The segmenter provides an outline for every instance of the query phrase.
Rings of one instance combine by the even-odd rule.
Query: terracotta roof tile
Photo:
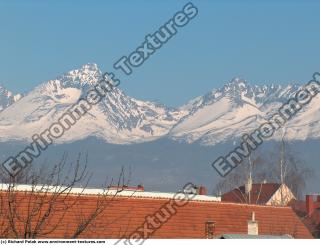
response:
[[[311,234],[290,207],[277,207],[203,201],[190,201],[186,206],[177,208],[177,213],[173,216],[159,229],[152,234],[150,238],[206,238],[205,228],[206,222],[210,220],[215,222],[215,235],[228,234],[247,234],[247,222],[251,217],[252,212],[255,212],[259,227],[259,234],[264,235],[279,235],[288,234],[298,238],[312,238]],[[124,198],[126,197],[116,197],[113,201],[109,200],[105,209],[80,237],[96,239],[99,238],[112,238],[116,239],[120,237],[128,238],[133,232],[145,222],[145,216],[152,215],[160,209],[162,205],[166,204],[170,199],[159,199],[136,197]],[[81,196],[76,204],[63,215],[63,205],[60,205],[60,209],[57,208],[49,219],[47,225],[41,234],[41,238],[63,238],[68,237],[77,226],[81,217],[88,215],[94,210],[98,196]],[[19,213],[22,217],[27,215],[29,193],[20,192],[16,195],[19,202]],[[68,196],[64,201],[66,203],[74,201],[76,197],[72,196]],[[6,192],[0,193],[2,199],[2,203],[6,204]],[[57,224],[57,228],[51,233],[44,235],[48,231],[53,228]],[[23,223],[16,222],[18,229],[22,229]],[[32,205],[36,203],[36,198],[31,198]],[[0,217],[0,224],[7,221]]]

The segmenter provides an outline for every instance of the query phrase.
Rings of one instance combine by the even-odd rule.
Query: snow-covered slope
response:
[[[213,145],[220,142],[237,139],[246,133],[248,133],[255,129],[260,125],[285,102],[299,89],[298,85],[281,86],[279,85],[252,86],[242,79],[236,78],[220,89],[215,90],[201,97],[196,98],[181,108],[189,110],[189,114],[180,121],[170,132],[170,137],[176,140],[188,142],[188,143],[197,142],[207,145]]]
[[[206,95],[198,97],[177,109],[173,109],[157,103],[138,100],[128,96],[118,88],[108,94],[104,100],[97,105],[62,137],[56,142],[60,143],[71,142],[93,136],[104,139],[107,143],[122,144],[150,141],[161,138],[167,138],[184,142],[211,145],[230,140],[235,140],[245,133],[249,133],[260,125],[299,89],[298,85],[281,86],[277,85],[267,85],[263,86],[251,85],[239,78],[235,78],[220,89],[216,89]],[[101,76],[101,72],[95,64],[87,64],[79,69],[71,71],[55,79],[41,84],[24,96],[14,96],[7,90],[0,88],[0,108],[7,108],[0,112],[0,141],[17,140],[30,140],[33,134],[40,133],[49,127],[52,123],[57,121],[62,114],[75,103],[95,84]],[[320,98],[316,98],[287,125],[287,138],[294,140],[313,138],[320,138],[320,128],[317,124],[320,120],[319,104]]]

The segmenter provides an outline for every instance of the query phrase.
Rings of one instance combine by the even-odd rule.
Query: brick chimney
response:
[[[144,191],[144,186],[140,184],[140,185],[137,186],[137,190],[140,191]]]
[[[314,210],[313,195],[306,195],[306,205],[307,215],[310,216],[311,216]]]
[[[207,191],[206,187],[202,186],[200,186],[198,192],[199,195],[207,195],[208,192]]]
[[[212,239],[214,238],[215,228],[215,222],[210,220],[208,220],[205,224],[205,228],[206,238],[208,239]]]
[[[252,212],[251,216],[251,220],[248,221],[248,235],[259,235],[258,223],[255,219],[255,212]]]

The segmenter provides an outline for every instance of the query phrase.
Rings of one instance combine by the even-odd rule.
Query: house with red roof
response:
[[[304,201],[293,200],[290,204],[296,213],[314,236],[315,237],[320,238],[320,196],[319,194],[316,194],[312,195],[306,195],[306,200]]]
[[[275,206],[280,205],[288,205],[289,202],[295,199],[294,195],[291,191],[285,184],[271,183],[260,183],[252,184],[248,183],[247,185],[241,186],[223,194],[221,198],[223,202],[244,203],[256,204],[271,205]]]
[[[124,189],[118,192],[111,188],[105,197],[103,207],[93,218],[90,223],[83,222],[85,217],[90,217],[98,202],[105,190],[99,189],[87,189],[73,188],[65,194],[54,197],[55,187],[50,187],[45,192],[42,188],[20,185],[11,190],[2,185],[0,192],[1,207],[0,218],[0,232],[3,238],[22,238],[17,235],[26,233],[26,221],[30,221],[27,231],[40,227],[37,231],[37,238],[72,238],[75,231],[87,224],[86,228],[75,238],[96,239],[123,239],[130,243],[137,240],[150,238],[169,239],[204,239],[236,236],[273,237],[308,238],[314,238],[310,232],[291,207],[274,206],[262,204],[254,204],[221,202],[220,198],[206,195],[205,188],[198,188],[195,192],[183,190],[177,193],[146,192],[142,187]],[[15,220],[14,229],[7,229],[13,225],[8,223],[10,215],[17,216]],[[10,192],[14,194],[16,204],[14,213],[10,208],[9,203],[13,204]],[[53,199],[58,205],[50,206]],[[32,212],[39,207],[39,213]],[[66,205],[71,208],[65,209]]]

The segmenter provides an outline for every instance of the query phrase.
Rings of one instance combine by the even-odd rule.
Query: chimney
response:
[[[215,222],[210,220],[205,223],[205,227],[206,239],[212,239],[214,238],[215,228]]]
[[[307,215],[310,216],[311,216],[314,210],[313,195],[306,195],[306,205]]]
[[[202,186],[200,186],[198,192],[199,195],[207,195],[207,191],[206,187]]]
[[[245,186],[245,193],[248,194],[251,192],[252,188],[252,180],[253,179],[249,178],[246,183]]]
[[[140,184],[140,185],[137,186],[137,190],[140,191],[144,191],[144,186]]]
[[[248,221],[248,235],[257,235],[259,234],[258,227],[258,223],[255,219],[255,212],[252,212],[251,220]]]

